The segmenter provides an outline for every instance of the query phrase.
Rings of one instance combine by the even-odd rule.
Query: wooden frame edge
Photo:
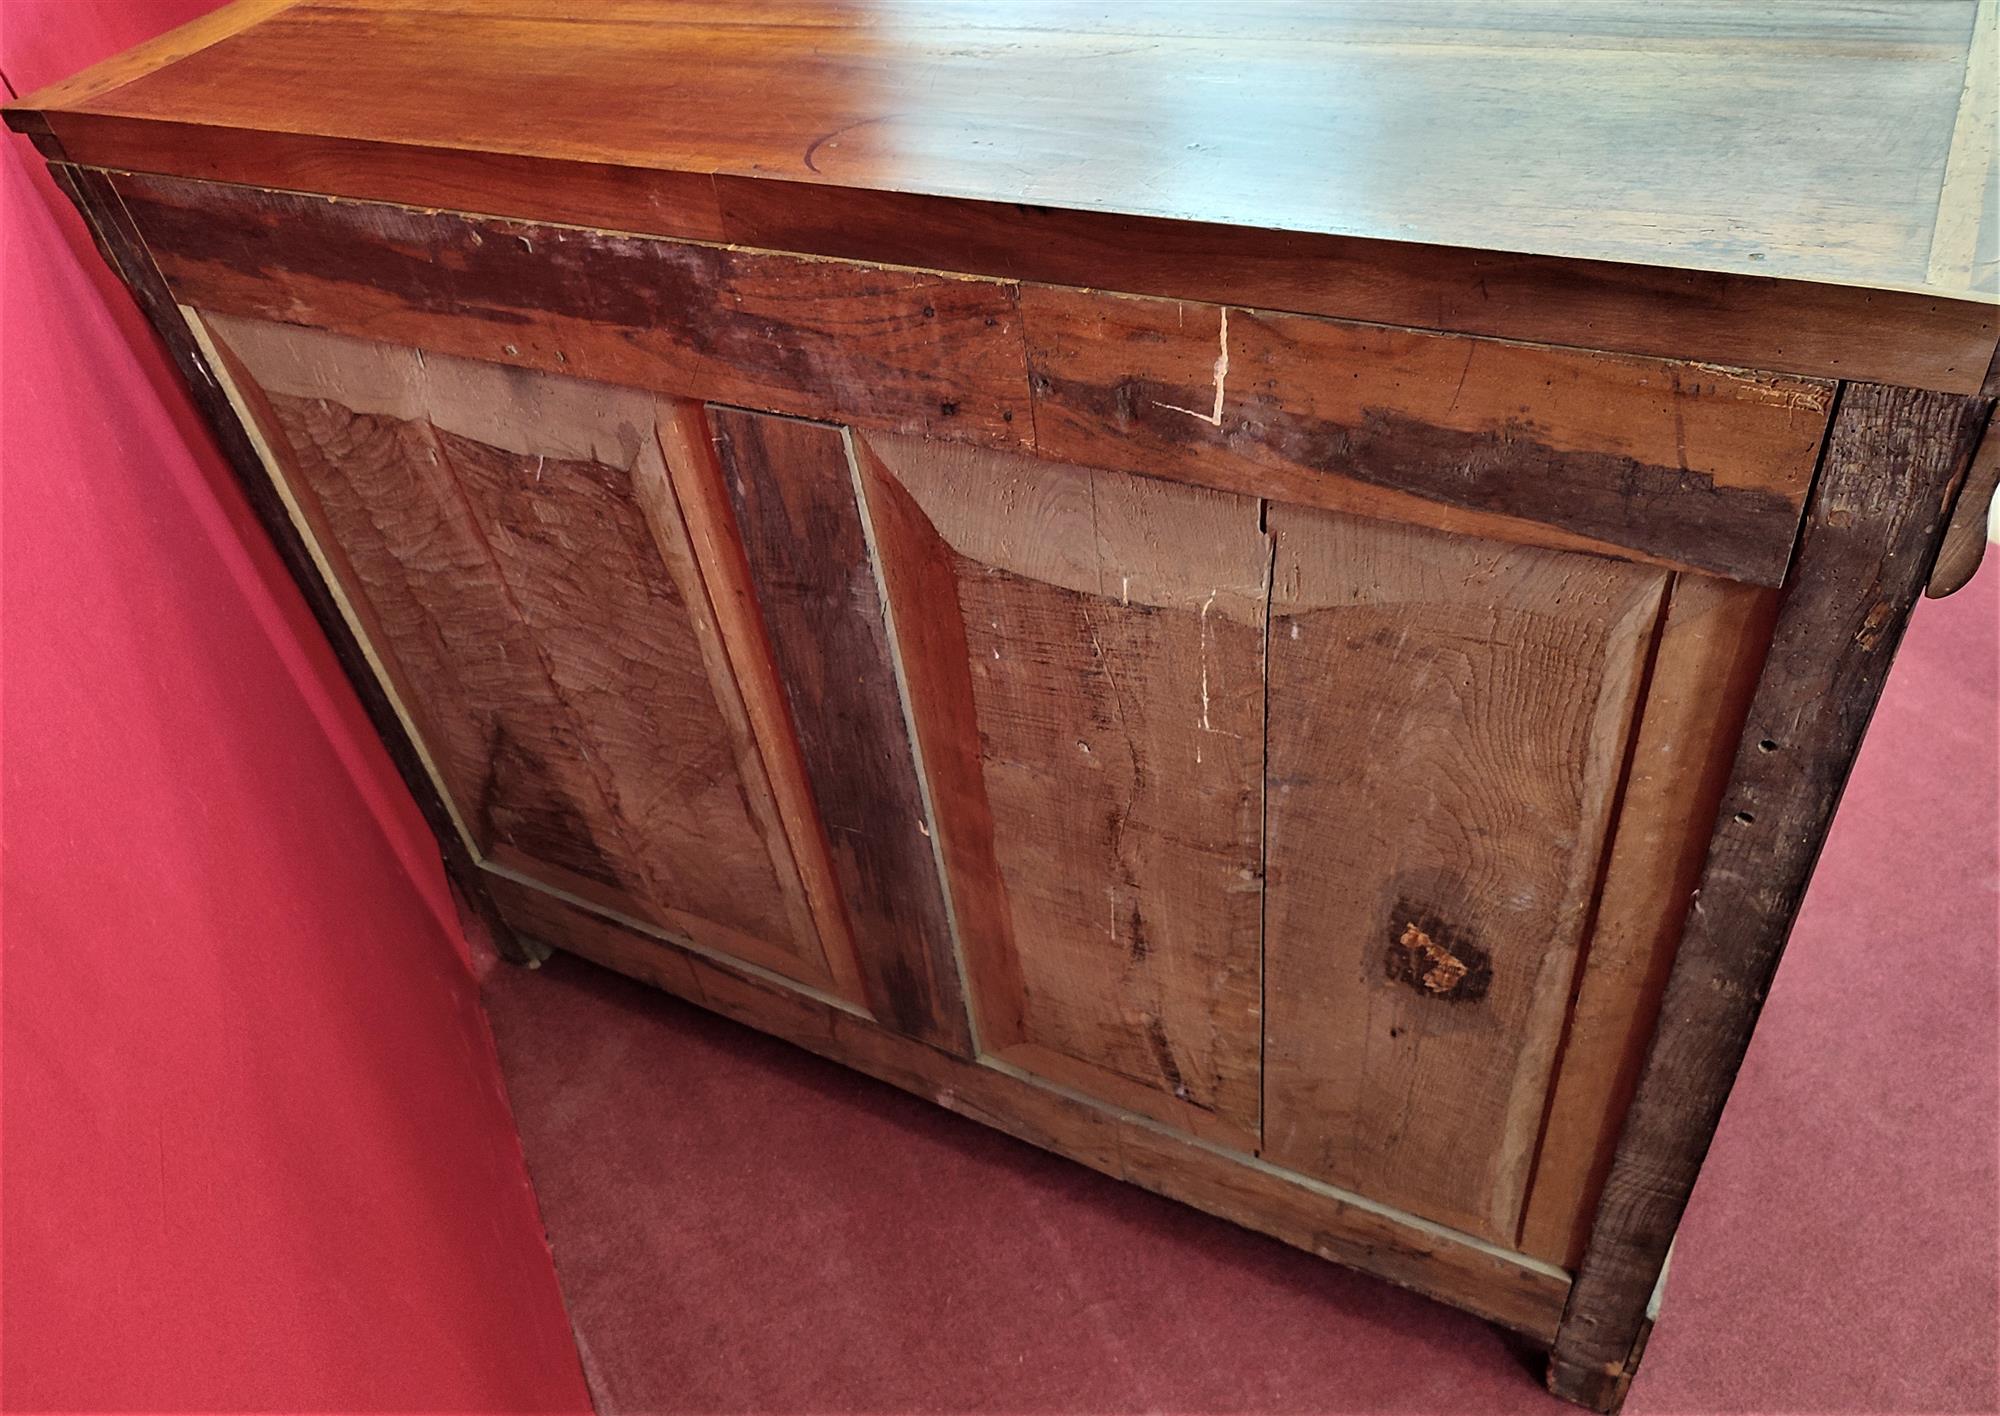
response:
[[[41,117],[46,110],[73,108],[96,101],[135,80],[155,72],[236,35],[302,2],[298,0],[232,0],[223,6],[26,95],[4,106],[7,125],[19,131],[29,131],[20,120]]]
[[[1861,378],[1971,393],[2000,340],[2000,309],[1978,295],[1920,287],[1861,287],[1748,273],[1648,266],[1601,259],[1439,247],[1390,239],[1245,227],[896,191],[840,188],[773,177],[583,162],[133,116],[55,104],[46,90],[8,108],[9,123],[26,132],[30,121],[68,141],[72,161],[101,168],[388,204],[428,205],[439,191],[506,195],[482,214],[496,219],[574,225],[1167,298],[1183,298],[1354,321],[1831,379]],[[1595,291],[1587,318],[1564,314],[1550,293]],[[338,156],[341,192],[304,176]],[[1158,271],[1129,259],[1132,251],[1151,252]],[[1941,312],[1952,320],[1948,340],[1937,332]],[[994,239],[1009,227],[1024,229],[1016,240]]]
[[[1680,940],[1653,1037],[1551,1354],[1547,1383],[1554,1394],[1607,1413],[1618,1409],[1644,1349],[1652,1302],[1678,1225],[1712,1139],[1908,618],[1928,575],[1991,402],[1984,398],[1851,383],[1842,388],[1795,560],[1716,820],[1696,897]]]
[[[515,935],[487,889],[487,878],[460,836],[454,817],[384,688],[369,666],[367,653],[346,620],[333,589],[326,583],[216,372],[210,366],[115,191],[101,173],[51,161],[50,174],[81,215],[102,256],[130,292],[175,365],[246,498],[322,632],[403,781],[431,829],[451,885],[491,933],[497,951],[508,961],[533,967],[547,957],[547,951]]]
[[[1591,434],[1548,451],[1565,464],[1588,465],[1587,489],[1637,508],[1656,502],[1694,525],[1639,518],[1622,533],[1608,526],[1574,527],[1567,501],[1509,509],[1458,496],[1449,459],[1427,458],[1422,476],[1370,476],[1367,458],[1347,458],[1338,469],[1253,452],[1274,442],[1261,432],[1246,455],[1212,433],[1183,445],[1155,430],[1133,450],[1112,437],[1114,424],[1088,409],[1093,387],[1057,398],[1035,348],[1049,340],[1074,346],[1091,319],[1112,314],[1157,320],[1191,303],[902,266],[875,266],[845,258],[489,217],[446,209],[340,198],[306,203],[295,192],[111,171],[102,174],[138,219],[160,231],[159,263],[176,298],[216,313],[296,323],[352,337],[411,343],[413,316],[440,342],[431,351],[638,388],[669,398],[694,398],[709,377],[730,385],[701,395],[706,403],[873,432],[923,434],[1068,465],[1099,466],[1251,496],[1262,496],[1506,542],[1575,551],[1775,587],[1782,582],[1836,383],[1786,374],[1779,389],[1755,371],[1713,369],[1702,375],[1729,383],[1739,419],[1775,397],[1808,399],[1814,434],[1767,447],[1724,482],[1745,510],[1776,498],[1729,554],[1687,560],[1681,542],[1699,526],[1718,527],[1706,497],[1687,489],[1637,498],[1598,463],[1608,454],[1605,439]],[[267,205],[278,214],[272,237],[327,221],[352,238],[357,221],[411,222],[445,242],[471,241],[516,262],[531,258],[502,235],[532,247],[570,231],[625,260],[651,260],[689,248],[749,270],[766,262],[872,281],[888,270],[959,289],[977,286],[1009,291],[1021,346],[1016,352],[968,307],[931,335],[922,366],[884,383],[898,391],[878,406],[839,406],[821,384],[716,357],[668,332],[631,365],[622,362],[630,348],[668,327],[597,322],[553,306],[534,315],[567,321],[568,354],[549,340],[515,339],[512,326],[471,319],[424,320],[405,307],[354,317],[344,298],[283,283],[281,301],[260,283],[221,273],[194,253],[186,219],[221,227]],[[1602,374],[1621,396],[1650,399],[1656,378],[1684,415],[1704,404],[1688,360],[1610,353],[1247,307],[1215,307],[1216,312],[1292,324],[1346,346],[1386,337],[1422,346],[1433,359],[1449,345],[1501,359],[1515,381],[1544,379],[1543,360],[1568,373]],[[946,354],[982,365],[977,397],[933,420],[929,398]],[[1468,428],[1450,435],[1508,441],[1504,428]],[[1520,486],[1540,484],[1532,461],[1518,468]],[[1365,364],[1354,347],[1334,356]]]

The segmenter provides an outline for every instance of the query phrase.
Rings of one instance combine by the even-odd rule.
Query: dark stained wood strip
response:
[[[749,569],[702,405],[689,400],[662,400],[654,427],[671,486],[659,489],[651,516],[681,522],[700,570],[700,578],[755,737],[828,964],[842,996],[859,999],[862,993],[852,928],[835,873],[823,823],[813,803],[807,772],[785,699],[779,673],[758,607]]]
[[[576,909],[509,880],[495,879],[494,888],[510,918],[539,941],[565,949],[894,1085],[1018,1138],[1318,1255],[1471,1311],[1541,1343],[1550,1341],[1569,1281],[1561,1272],[1390,1210],[1361,1203],[1238,1153],[1184,1139],[1157,1125],[986,1065],[949,1056],[844,1010]]]
[[[1407,515],[1406,502],[1417,498],[1467,513],[1444,529],[1506,537],[1509,522],[1554,526],[1582,543],[1622,547],[1664,562],[1771,586],[1782,579],[1832,396],[1832,385],[1787,377],[1744,375],[1690,365],[1427,334],[1297,316],[1030,285],[1020,293],[1034,392],[1037,449],[1047,457],[1193,478],[1286,501],[1379,515]]]
[[[949,920],[878,586],[855,492],[846,437],[837,427],[715,407],[709,413],[717,453],[819,811],[850,913],[868,998],[877,1016],[899,1031],[964,1056],[973,1051]]]
[[[1655,1034],[1551,1358],[1548,1384],[1557,1395],[1585,1402],[1615,1402],[1629,1379],[1651,1294],[1745,1051],[1859,745],[1933,557],[1986,407],[1980,399],[1855,384],[1843,392],[1769,654],[1750,707],[1702,876],[1669,980]]]
[[[287,321],[477,359],[804,416],[835,417],[900,431],[981,438],[1002,445],[1026,443],[1029,421],[1014,287],[1006,283],[549,226],[482,220],[374,203],[337,201],[173,179],[121,176],[114,180],[179,299],[202,308]]]
[[[83,216],[108,264],[123,280],[170,354],[245,496],[323,633],[397,770],[431,828],[452,886],[488,928],[500,953],[513,962],[531,964],[546,956],[539,946],[517,937],[501,914],[436,785],[312,557],[223,388],[206,361],[118,194],[104,174],[53,163],[50,172]]]

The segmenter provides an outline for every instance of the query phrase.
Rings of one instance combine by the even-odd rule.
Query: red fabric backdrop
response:
[[[425,829],[157,347],[24,140],[8,137],[0,164],[0,327],[0,1167],[0,1403],[9,1409],[588,1410],[588,1401],[464,947]],[[209,8],[199,0],[0,0],[0,72],[22,94]]]

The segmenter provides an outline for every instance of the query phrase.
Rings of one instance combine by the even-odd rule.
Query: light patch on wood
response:
[[[356,413],[407,421],[426,420],[431,426],[525,457],[592,462],[630,472],[652,435],[657,399],[648,393],[582,379],[545,376],[507,366],[448,356],[425,356],[422,350],[314,330],[308,338],[292,327],[240,316],[209,314],[209,323],[256,374],[265,393],[335,402]]]
[[[1466,975],[1469,968],[1463,961],[1433,940],[1413,922],[1405,926],[1399,945],[1412,958],[1410,968],[1427,990],[1435,994],[1449,993]]]
[[[1219,322],[1219,351],[1214,367],[1213,408],[1208,414],[1167,402],[1156,405],[1170,411],[1180,412],[1217,428],[1221,427],[1226,395],[1226,385],[1230,358],[1228,338],[1229,310],[1227,306],[1221,306]]]
[[[1262,544],[1262,534],[1236,513],[1251,502],[1231,494],[1162,480],[903,436],[871,433],[866,444],[885,467],[907,488],[950,549],[972,561],[1125,606],[1202,611],[1246,625],[1262,625],[1265,588],[1247,548]],[[1216,518],[1231,527],[1218,541],[1185,537],[1165,553],[1160,528]]]
[[[1995,204],[2000,190],[2000,9],[1993,0],[1979,0],[1968,45],[1963,88],[1942,181],[1929,258],[1928,279],[1933,287],[1976,290],[1991,295],[2000,281],[2000,265],[1996,265]]]

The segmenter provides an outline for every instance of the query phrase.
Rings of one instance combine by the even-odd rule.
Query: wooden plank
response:
[[[921,657],[912,694],[934,799],[958,804],[939,818],[961,920],[961,948],[974,979],[982,1049],[1014,1064],[1216,1141],[1254,1150],[1258,1132],[1260,843],[1264,620],[1269,552],[1254,499],[953,445],[877,435],[867,440],[861,481],[907,661]]]
[[[612,425],[633,443],[575,460],[491,445],[434,423],[440,452],[459,485],[563,707],[581,729],[580,744],[604,782],[607,804],[626,829],[645,898],[780,946],[818,964],[817,942],[749,733],[732,692],[727,709],[693,621],[700,591],[679,525],[643,515],[635,483],[664,474],[650,430],[650,400],[641,397],[619,411],[645,421]],[[530,414],[544,431],[566,424],[557,398],[546,398]],[[521,406],[524,380],[508,379],[508,392]]]
[[[89,67],[72,77],[44,86],[8,106],[11,126],[17,109],[28,113],[87,105],[104,99],[128,83],[168,67],[200,51],[234,37],[300,2],[296,0],[231,0],[204,14]]]
[[[290,322],[518,367],[807,416],[834,415],[896,430],[1025,442],[1028,425],[1023,360],[1011,284],[559,227],[473,219],[450,214],[157,178],[121,175],[115,181],[179,298],[200,308]]]
[[[48,115],[49,126],[80,151],[97,154],[93,165],[140,173],[530,221],[713,242],[734,240],[722,223],[714,183],[707,174],[662,171],[600,162],[565,161],[510,152],[430,149],[399,143],[178,122],[135,122],[103,115],[64,112]]]
[[[1268,685],[1265,1099],[1266,1158],[1500,1243],[1512,1245],[1635,707],[1666,580],[1664,572],[1275,505],[1268,516],[1276,541]]]
[[[1751,15],[1726,0],[1638,8],[1608,0],[1562,5],[1240,3],[1223,9],[1156,0],[1100,8],[955,0],[922,6],[741,0],[719,5],[396,4],[302,4],[76,107],[124,118],[594,162],[688,173],[783,178],[832,190],[886,190],[1350,236],[1890,288],[1923,284],[1967,51],[1966,4],[1764,6]],[[1160,122],[1162,96],[1187,100],[1175,124]],[[1716,153],[1754,153],[1755,161],[1717,163]]]
[[[972,1046],[928,812],[910,742],[887,623],[856,499],[845,435],[835,427],[718,408],[709,415],[717,459],[735,515],[764,625],[787,695],[808,777],[854,928],[868,998],[876,1016],[902,1032],[966,1054]]]
[[[270,461],[270,475],[286,495],[381,678],[402,711],[471,847],[483,855],[499,841],[518,841],[525,853],[614,889],[619,884],[583,827],[572,822],[579,797],[602,807],[595,786],[576,771],[576,756],[498,751],[486,719],[504,702],[529,741],[558,738],[560,711],[522,625],[516,620],[457,489],[439,469],[427,431],[416,417],[376,419],[332,401],[268,391],[239,345],[269,374],[272,352],[256,323],[193,312],[213,361]],[[415,351],[365,347],[352,352],[378,358],[377,383],[417,382]],[[417,588],[428,578],[453,588],[452,613],[484,631],[456,636],[435,617],[441,587]]]
[[[748,251],[125,176],[121,179],[181,295],[207,308],[308,324],[482,359],[857,424],[1028,450],[1059,460],[1122,468],[1464,532],[1690,566],[1762,584],[1782,578],[1831,387],[1814,381],[1065,289],[1032,287]]]
[[[1546,1340],[1541,1306],[1551,1288],[1567,1288],[1567,1277],[1558,1270],[1532,1265],[1502,1250],[1473,1245],[1451,1231],[1430,1226],[1401,1211],[1381,1207],[1248,1158],[1206,1148],[1194,1149],[1156,1128],[1129,1121],[1120,1129],[1120,1151],[1126,1180],[1276,1238],[1319,1257],[1434,1297],[1452,1291],[1455,1305],[1540,1342]]]
[[[1536,540],[1576,549],[1624,548],[1658,561],[1772,586],[1782,579],[1831,399],[1831,385],[1787,377],[1746,375],[1682,364],[1480,341],[1286,315],[1030,285],[1020,292],[1034,389],[1037,448],[1043,455],[1099,465],[1140,468],[1304,504],[1409,520],[1467,534]]]
[[[1144,1118],[1037,1080],[1000,1064],[963,1060],[778,984],[600,922],[572,907],[501,880],[495,892],[519,927],[549,944],[575,952],[1035,1144],[1324,1257],[1480,1314],[1540,1342],[1549,1341],[1569,1283],[1562,1271],[1262,1163],[1254,1157],[1177,1135]],[[683,958],[687,968],[667,964],[662,955]]]
[[[1013,941],[1011,912],[997,862],[994,817],[986,790],[982,746],[972,680],[972,659],[959,597],[957,557],[865,439],[851,439],[858,493],[872,543],[882,592],[896,619],[896,640],[912,729],[921,755],[939,855],[961,944],[958,963],[975,1021],[975,1045],[984,1048],[1023,1036],[1023,986]]]
[[[1522,1223],[1520,1248],[1569,1269],[1580,1261],[1590,1220],[1658,1013],[1660,998],[1699,873],[1732,754],[1769,639],[1777,592],[1683,574],[1673,583],[1646,689],[1593,926],[1590,930]]]
[[[1616,1403],[1635,1363],[1645,1309],[1738,1069],[1857,750],[1936,548],[1987,407],[1982,400],[1856,384],[1843,390],[1795,565],[1732,768],[1699,886],[1669,979],[1655,1033],[1551,1358],[1549,1387],[1570,1399]]]
[[[2000,314],[1991,302],[1705,272],[1035,206],[1005,205],[896,192],[829,189],[793,182],[722,175],[713,182],[724,239],[748,246],[968,272],[1028,282],[1179,299],[1823,378],[1855,378],[1974,393],[2000,334]],[[508,208],[506,214],[555,217],[553,212]],[[693,235],[648,224],[634,229]],[[253,166],[238,180],[259,181]]]
[[[1853,378],[1973,393],[2000,337],[2000,316],[1991,303],[1710,271],[1683,270],[892,192],[881,192],[469,150],[65,112],[45,115],[71,154],[109,168],[480,214],[1138,294],[1144,294],[1825,378]]]
[[[231,401],[223,378],[211,367],[112,186],[101,174],[54,163],[51,174],[82,215],[106,261],[126,285],[167,350],[279,558],[328,641],[331,650],[438,843],[448,879],[488,928],[501,955],[514,962],[530,964],[539,959],[538,947],[517,938],[500,913],[436,783],[366,655],[279,494],[271,474]]]
[[[410,704],[458,812],[484,853],[558,874],[559,882],[817,983],[830,978],[661,466],[648,395],[259,321],[209,315],[205,323],[255,390],[291,486],[322,546],[330,546],[402,700]]]

